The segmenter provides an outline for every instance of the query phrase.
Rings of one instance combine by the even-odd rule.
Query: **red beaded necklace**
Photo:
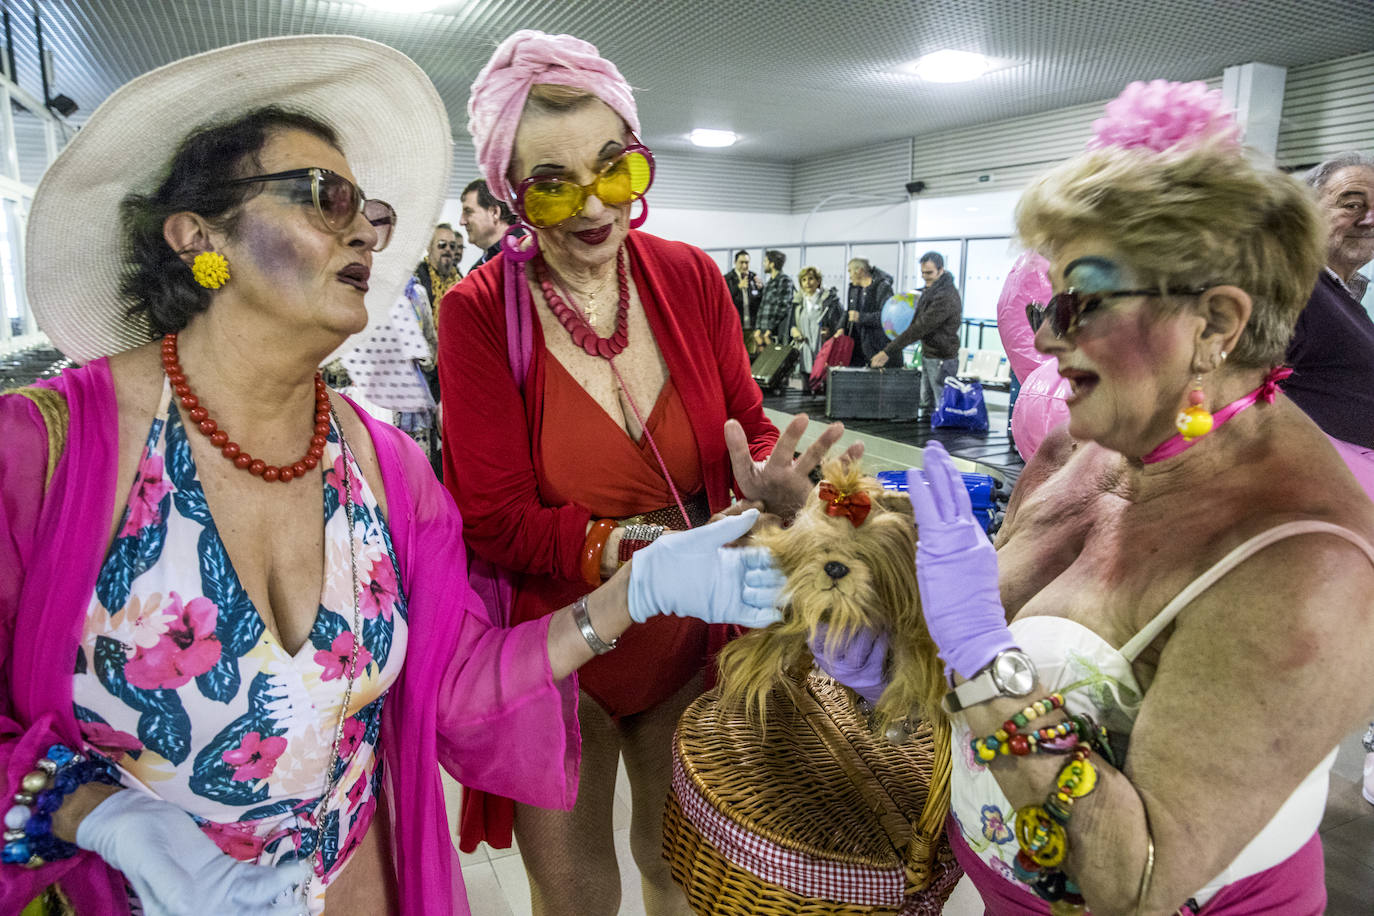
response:
[[[623,248],[617,252],[618,304],[615,332],[609,337],[601,338],[579,311],[569,306],[555,289],[546,264],[542,257],[535,260],[536,273],[542,291],[549,308],[571,336],[573,343],[583,349],[588,355],[601,357],[610,360],[624,350],[628,342],[628,321],[629,290]]]
[[[330,426],[330,403],[327,389],[320,375],[315,375],[315,424],[309,447],[304,456],[293,464],[281,467],[269,465],[245,452],[214,421],[192,392],[178,359],[177,334],[170,333],[164,336],[162,344],[162,364],[172,389],[179,399],[181,406],[187,409],[190,418],[215,447],[238,468],[269,481],[289,482],[294,479],[304,477],[307,471],[317,467],[323,455]]]
[[[606,359],[654,454],[683,519],[684,526],[690,530],[692,525],[683,501],[644,418],[634,401],[614,361],[628,344],[628,317],[629,291],[624,249],[617,251],[617,266],[619,297],[615,332],[609,337],[602,339],[579,312],[569,307],[554,288],[546,265],[542,257],[535,259],[535,269],[545,299],[554,315],[569,332],[575,345],[579,346],[589,355]]]

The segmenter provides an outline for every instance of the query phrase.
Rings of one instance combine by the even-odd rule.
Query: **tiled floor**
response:
[[[531,916],[529,887],[517,847],[498,851],[483,844],[473,855],[459,853],[470,905],[474,916]],[[620,912],[624,916],[645,916],[637,872],[631,860],[628,842],[629,809],[628,802],[628,782],[622,765],[617,785],[613,820],[618,857],[621,867],[622,902]],[[965,879],[955,890],[944,910],[950,916],[979,916],[983,911],[976,893]],[[458,810],[459,787],[444,775],[445,787],[449,802],[450,821],[455,824]]]
[[[1374,807],[1360,797],[1364,752],[1359,742],[1362,729],[1343,742],[1332,773],[1327,812],[1320,826],[1325,852],[1329,916],[1371,916],[1374,912]],[[985,437],[958,436],[907,423],[873,421],[848,424],[845,443],[859,438],[866,443],[868,468],[872,471],[920,465],[920,445],[933,438],[943,441],[954,455],[983,466],[966,469],[993,473],[1012,484],[1020,470],[1020,461],[1004,435],[995,432]],[[483,846],[473,855],[460,855],[471,908],[475,916],[530,916],[529,890],[518,849],[496,850]],[[617,798],[613,821],[621,866],[622,915],[641,916],[644,912],[638,878],[628,849],[628,783],[622,768],[616,791]],[[765,401],[772,420],[783,426],[795,412],[809,411],[815,419],[824,420],[822,399],[802,398],[798,391]],[[984,908],[966,878],[956,889],[944,911],[948,916],[980,916]],[[1006,395],[988,396],[993,431],[1005,429]],[[458,789],[446,778],[452,821],[457,819]],[[814,424],[804,443],[821,428]]]

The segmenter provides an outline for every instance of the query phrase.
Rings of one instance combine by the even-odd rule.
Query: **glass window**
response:
[[[996,306],[1004,283],[1013,263],[1020,252],[1008,237],[1003,238],[971,239],[968,243],[963,293],[964,299],[964,314],[966,318],[997,319]]]
[[[846,246],[839,244],[832,245],[806,245],[795,270],[789,270],[794,277],[805,266],[815,266],[821,273],[824,288],[834,287],[838,290],[842,300],[848,280],[847,269]]]
[[[759,252],[757,264],[751,262],[751,268],[755,270],[759,275],[761,282],[766,282],[766,275],[763,262],[763,250],[778,250],[783,254],[785,259],[782,273],[789,275],[795,284],[797,272],[801,269],[801,250],[799,246],[769,245]]]
[[[3,328],[0,332],[0,340],[28,333],[28,312],[23,283],[22,230],[23,223],[19,202],[11,199],[0,201],[4,209],[0,216],[0,300],[3,304]]]
[[[850,246],[850,258],[866,258],[875,270],[880,269],[893,277],[893,284],[900,292],[901,262],[901,243],[900,242],[879,243],[855,244]],[[845,279],[847,285],[847,271]]]
[[[14,105],[13,112],[14,133],[19,165],[19,180],[24,184],[36,187],[48,164],[48,142],[46,120],[25,108]]]

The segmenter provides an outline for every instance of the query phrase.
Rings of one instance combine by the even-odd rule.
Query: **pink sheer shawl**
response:
[[[460,515],[416,446],[401,432],[358,412],[372,437],[386,494],[390,528],[409,604],[412,633],[403,673],[388,695],[383,726],[383,749],[402,914],[469,911],[447,821],[439,770],[440,764],[462,783],[545,807],[570,808],[575,799],[580,752],[574,676],[554,682],[547,656],[548,617],[506,630],[492,627],[477,595],[467,586]],[[72,665],[82,619],[102,560],[116,485],[118,412],[107,361],[102,358],[43,384],[65,394],[71,415],[67,444],[46,496],[42,496],[47,447],[46,432],[29,400],[15,395],[0,402],[0,599],[0,764],[7,796],[51,742],[81,743],[72,708]],[[88,853],[38,869],[0,868],[0,912],[17,912],[47,885],[58,880],[83,916],[127,916],[122,877]]]

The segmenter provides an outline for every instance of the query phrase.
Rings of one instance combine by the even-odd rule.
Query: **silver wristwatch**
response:
[[[1018,649],[1000,651],[990,664],[973,677],[947,693],[942,704],[947,712],[954,713],[999,697],[1018,698],[1028,696],[1034,686],[1037,676],[1035,664],[1027,654]]]

